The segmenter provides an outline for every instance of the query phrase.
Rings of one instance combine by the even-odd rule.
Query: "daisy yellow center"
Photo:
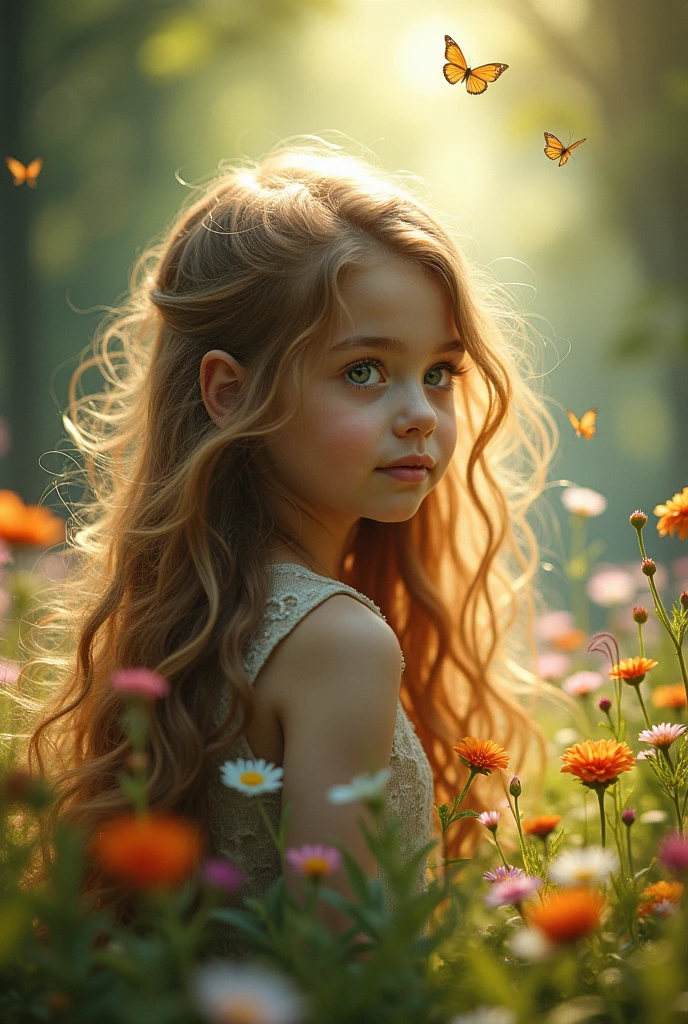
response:
[[[255,771],[245,771],[240,776],[240,781],[246,785],[255,786],[261,784],[264,780],[263,774]]]
[[[328,874],[330,869],[328,861],[322,857],[315,856],[306,859],[303,864],[303,868],[305,873],[310,876],[318,876]]]
[[[223,1024],[264,1024],[266,1018],[260,1007],[251,999],[241,996],[230,996],[223,1001],[218,1010],[216,1019]]]
[[[580,867],[575,870],[575,877],[577,881],[585,883],[592,881],[596,878],[596,873],[594,869],[589,867]]]

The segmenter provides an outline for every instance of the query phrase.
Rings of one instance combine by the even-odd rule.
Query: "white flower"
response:
[[[606,881],[611,872],[618,870],[619,864],[618,859],[615,854],[610,851],[597,846],[589,846],[580,850],[574,851],[566,851],[558,856],[551,865],[550,872],[550,878],[557,883],[564,885],[570,885],[593,884]]]
[[[515,932],[508,941],[508,945],[515,956],[522,960],[531,961],[537,961],[545,959],[553,952],[556,947],[544,934],[537,929],[524,927]]]
[[[455,1015],[450,1019],[449,1024],[516,1024],[517,1020],[517,1016],[510,1008],[495,1006],[487,1006],[483,1005],[468,1013]]]
[[[655,904],[652,909],[652,912],[662,917],[668,917],[676,915],[679,909],[678,905],[670,900],[665,899]]]
[[[566,727],[556,732],[553,736],[553,741],[558,745],[568,746],[578,741],[579,737],[578,731],[570,727]]]
[[[192,989],[197,1004],[202,1013],[215,1024],[230,1024],[235,1021],[250,1021],[254,1024],[296,1024],[304,1019],[306,1008],[306,1001],[288,978],[258,964],[229,963],[217,961],[200,966],[197,970],[192,981]]]
[[[661,809],[651,809],[642,814],[639,819],[641,823],[650,824],[663,823],[667,818],[667,812]]]
[[[283,768],[267,762],[263,759],[253,760],[247,760],[240,758],[235,761],[226,761],[220,768],[223,783],[227,786],[249,795],[255,795],[279,790],[282,786]]]
[[[639,741],[651,744],[653,746],[662,749],[668,749],[688,728],[686,725],[679,724],[661,723],[641,732],[638,737]]]
[[[562,505],[571,513],[587,517],[595,517],[603,513],[607,507],[607,499],[601,494],[589,488],[575,487],[565,488],[561,495]]]
[[[637,761],[644,760],[652,758],[656,756],[656,752],[655,748],[651,748],[647,750],[639,752],[636,756]]]
[[[385,786],[391,775],[391,770],[387,768],[372,774],[368,773],[354,777],[349,784],[339,785],[330,788],[327,792],[328,802],[335,804],[349,803],[361,800],[375,800],[381,797]]]

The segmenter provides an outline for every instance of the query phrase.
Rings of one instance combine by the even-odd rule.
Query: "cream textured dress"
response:
[[[254,799],[224,785],[219,769],[224,760],[256,759],[245,737],[214,760],[218,771],[211,774],[209,856],[225,856],[244,871],[246,881],[239,891],[227,896],[226,905],[240,908],[244,897],[261,898],[282,872],[279,855],[265,828]],[[260,627],[245,648],[243,661],[250,683],[254,681],[273,649],[315,607],[334,594],[350,594],[385,619],[378,606],[364,595],[340,581],[324,577],[296,564],[275,564],[270,566],[272,586]],[[389,767],[392,773],[386,788],[388,810],[402,818],[401,841],[409,852],[425,844],[432,838],[433,778],[429,760],[399,699]],[[281,790],[259,797],[276,831],[281,810]],[[241,945],[228,938],[216,952],[235,957],[244,955]],[[426,888],[427,857],[423,859],[418,872],[417,889]],[[227,712],[226,697],[222,696],[216,721],[220,722]],[[402,674],[405,667],[402,653]]]

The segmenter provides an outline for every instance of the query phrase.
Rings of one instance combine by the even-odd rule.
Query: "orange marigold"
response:
[[[635,756],[627,744],[610,739],[591,740],[587,739],[566,749],[561,757],[564,764],[560,772],[570,773],[576,777],[585,785],[594,788],[600,785],[606,786],[614,782],[621,773],[632,769],[635,765]]]
[[[65,538],[65,527],[64,520],[53,514],[47,507],[36,505],[25,505],[21,497],[12,490],[0,490],[0,538],[10,543],[44,547],[49,547],[63,542]]]
[[[642,890],[641,898],[642,902],[638,905],[638,916],[647,916],[651,914],[657,904],[666,900],[674,904],[678,904],[681,898],[683,891],[683,884],[676,881],[660,881]]]
[[[525,818],[521,821],[523,834],[534,835],[543,838],[549,835],[558,825],[562,820],[561,816],[555,815],[542,815],[529,818]]]
[[[599,927],[601,916],[606,904],[603,895],[597,890],[586,887],[572,887],[553,892],[539,904],[535,903],[524,910],[528,924],[544,933],[551,941],[563,944],[573,942],[590,934]]]
[[[661,537],[668,533],[671,537],[677,531],[680,539],[684,540],[688,534],[688,486],[676,494],[664,504],[658,504],[654,509],[654,514],[661,517],[657,524],[657,529]]]
[[[621,679],[628,683],[633,684],[642,682],[646,673],[656,666],[658,662],[652,659],[637,656],[630,658],[621,660],[609,670],[609,677],[617,679]]]
[[[131,813],[118,816],[105,823],[91,842],[91,854],[99,866],[115,877],[137,888],[167,888],[180,883],[186,879],[202,855],[202,840],[198,828],[187,820],[169,814],[152,812],[142,816]]]
[[[685,685],[681,682],[672,685],[658,686],[651,694],[651,700],[654,706],[658,708],[685,708],[687,703]]]
[[[458,745],[451,747],[458,755],[461,761],[468,767],[478,773],[487,775],[495,769],[507,769],[509,762],[509,756],[504,749],[492,740],[483,740],[472,737],[465,737]]]
[[[551,642],[552,647],[556,650],[564,652],[570,652],[579,649],[585,642],[587,638],[587,634],[582,630],[577,628],[572,628],[554,638]]]

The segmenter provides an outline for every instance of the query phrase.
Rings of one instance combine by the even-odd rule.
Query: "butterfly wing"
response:
[[[566,148],[557,137],[550,133],[545,131],[544,136],[546,144],[544,150],[545,154],[549,159],[554,160],[560,159],[566,151]]]
[[[491,63],[470,70],[466,82],[467,91],[474,96],[482,93],[487,89],[487,84],[495,81],[508,67],[508,65],[499,63]]]
[[[459,46],[449,35],[445,35],[445,58],[449,63],[445,64],[443,68],[443,73],[446,80],[452,85],[463,79],[467,70],[467,65],[463,54]]]
[[[43,158],[36,158],[27,165],[25,172],[27,186],[36,187],[36,179],[43,165]]]
[[[572,144],[565,148],[562,153],[559,162],[559,166],[564,165],[568,160],[571,154],[572,150],[587,140],[584,138],[575,143]]]
[[[580,433],[587,439],[592,439],[596,430],[596,423],[597,411],[595,408],[591,408],[583,414],[580,420]]]
[[[572,411],[566,410],[569,419],[572,426],[575,431],[577,436],[581,436],[580,423],[579,419],[575,415]]]
[[[17,159],[7,156],[5,160],[7,166],[14,178],[14,185],[21,185],[25,181],[27,168]]]

